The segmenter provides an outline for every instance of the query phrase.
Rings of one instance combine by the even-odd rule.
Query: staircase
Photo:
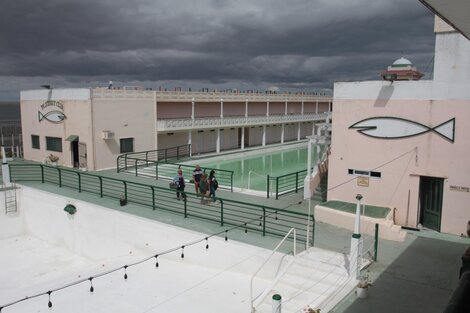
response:
[[[331,309],[346,295],[353,289],[356,284],[355,278],[350,279],[348,273],[348,260],[346,255],[313,247],[295,256],[290,256],[290,265],[275,281],[269,293],[255,305],[255,312],[260,313],[265,313],[272,312],[272,295],[277,294],[281,295],[282,299],[282,312],[302,312],[309,306],[316,309],[320,308],[322,313],[326,313]]]

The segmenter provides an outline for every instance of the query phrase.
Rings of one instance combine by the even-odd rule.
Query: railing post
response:
[[[184,218],[187,218],[188,217],[187,210],[187,198],[185,194],[184,195],[184,191],[182,191],[181,194],[182,198],[183,196],[184,208]]]
[[[126,181],[122,181],[124,185],[124,193],[125,199],[127,202],[127,185]]]
[[[220,206],[221,208],[221,212],[220,210],[221,214],[220,219],[221,224],[219,225],[224,226],[224,208],[223,201],[224,200],[220,199],[219,198],[221,206]]]
[[[79,172],[76,172],[78,176],[78,190],[80,194],[81,192],[81,176]]]
[[[100,196],[102,199],[103,195],[103,181],[101,176],[99,176],[100,186]]]
[[[62,178],[61,175],[62,177],[61,173],[61,169],[59,168],[57,168],[59,176],[59,187],[62,187]]]
[[[231,192],[233,192],[233,170],[231,173],[231,178],[230,176],[231,180],[230,178],[231,184]]]
[[[117,166],[117,173],[121,172],[120,171],[120,165],[119,161],[120,161],[121,156],[120,154],[117,158],[116,164]]]
[[[265,236],[266,232],[266,210],[263,206],[263,236]]]
[[[156,174],[156,178],[158,181],[158,169],[159,161],[157,161],[156,160],[155,165],[156,171],[155,169],[156,173],[154,174]]]
[[[267,196],[268,200],[269,198],[270,194],[269,196],[270,182],[270,176],[268,173],[267,178]]]
[[[127,169],[127,154],[124,155],[125,161],[125,167],[124,165],[126,171]]]
[[[377,222],[375,225],[375,234],[374,251],[374,261],[377,261],[378,245],[378,239],[379,229],[379,225]]]
[[[314,246],[314,242],[315,226],[315,218],[313,214],[311,215],[312,221],[312,225],[311,240],[311,245],[312,247]]]
[[[296,172],[295,175],[296,173],[295,184],[295,192],[298,193],[298,174],[300,173]]]
[[[148,168],[148,151],[146,151],[146,165]]]
[[[138,176],[138,166],[137,168],[138,159],[136,159],[135,162],[135,176]]]
[[[152,194],[152,207],[154,211],[156,209],[155,200],[155,190],[153,186],[151,186]]]
[[[276,200],[278,200],[279,196],[279,177],[276,177]]]
[[[41,171],[41,181],[42,183],[46,182],[44,180],[44,166],[42,165],[40,165]],[[11,179],[10,180],[11,182]]]

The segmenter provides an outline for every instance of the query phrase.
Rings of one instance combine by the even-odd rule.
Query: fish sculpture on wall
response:
[[[385,139],[395,139],[406,138],[423,134],[430,132],[433,132],[449,141],[454,142],[455,130],[455,117],[434,127],[429,127],[420,123],[401,118],[391,117],[374,117],[362,120],[350,126],[349,129],[355,129],[362,134],[371,137]]]
[[[40,122],[45,119],[46,120],[53,123],[59,123],[63,122],[66,118],[65,114],[63,112],[59,111],[51,111],[44,114],[39,111],[38,112],[38,116],[39,122]]]

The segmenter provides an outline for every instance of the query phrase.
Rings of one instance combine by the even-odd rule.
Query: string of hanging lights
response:
[[[244,233],[248,233],[248,224],[260,225],[263,218],[263,216],[257,217],[249,221],[226,229],[194,241],[166,250],[132,263],[117,267],[113,269],[96,274],[87,278],[77,280],[56,288],[30,296],[25,297],[9,303],[0,306],[0,313],[5,308],[10,307],[16,304],[38,297],[48,295],[48,308],[53,308],[51,297],[53,293],[86,282],[90,283],[89,291],[93,294],[95,290],[93,284],[93,280],[110,274],[119,271],[124,270],[124,281],[129,278],[127,271],[128,268],[139,265],[155,258],[155,267],[159,268],[160,265],[158,259],[161,256],[172,253],[181,249],[181,259],[185,258],[184,249],[189,246],[195,245],[202,242],[206,242],[205,249],[209,250],[209,244],[208,240],[212,237],[215,237],[224,234],[224,240],[228,242],[228,232],[238,229],[244,229]],[[266,218],[274,214],[277,221],[277,211],[266,215]]]

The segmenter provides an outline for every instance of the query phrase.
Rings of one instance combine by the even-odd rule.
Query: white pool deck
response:
[[[0,214],[0,267],[0,306],[26,297],[56,289],[75,281],[87,278],[201,239],[199,243],[184,247],[185,258],[181,258],[181,250],[159,256],[159,268],[155,268],[155,258],[127,269],[128,279],[124,280],[124,269],[93,279],[94,293],[89,292],[90,282],[86,281],[51,293],[53,307],[49,310],[47,294],[3,308],[2,312],[212,312],[251,312],[250,281],[252,275],[271,253],[271,250],[221,237],[208,238],[209,247],[207,251],[204,238],[213,232],[198,232],[137,216],[57,194],[21,185],[18,190],[19,202],[19,212],[15,214]],[[345,254],[315,248],[311,249],[294,257],[281,252],[276,253],[254,280],[254,295],[259,295],[268,288],[265,298],[257,301],[257,312],[271,312],[271,295],[278,292],[283,296],[283,312],[302,312],[307,305],[319,306],[325,313],[351,291],[356,281],[349,279]],[[77,207],[77,214],[70,215],[62,209],[70,203]],[[3,210],[3,199],[0,199],[0,210]]]

